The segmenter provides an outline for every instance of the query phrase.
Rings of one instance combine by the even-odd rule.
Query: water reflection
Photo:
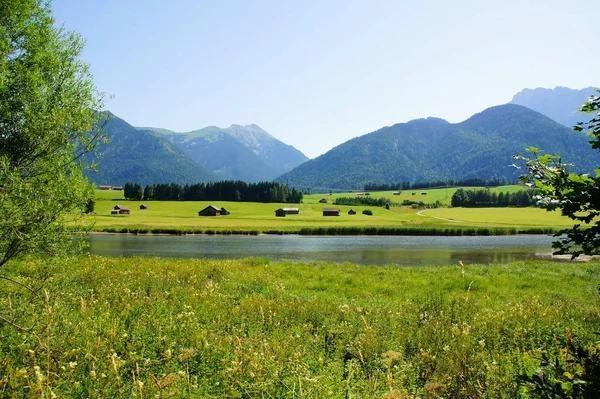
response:
[[[543,235],[480,237],[451,237],[361,236],[355,237],[341,236],[335,237],[277,236],[149,236],[94,234],[89,237],[91,245],[90,252],[101,256],[148,256],[190,258],[229,258],[266,257],[276,260],[351,262],[361,264],[396,264],[409,265],[432,264],[436,265],[455,264],[461,261],[465,264],[475,263],[484,264],[539,258],[550,254],[552,237]]]

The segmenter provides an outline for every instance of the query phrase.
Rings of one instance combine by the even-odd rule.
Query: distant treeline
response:
[[[513,184],[505,179],[501,179],[485,180],[477,178],[471,178],[473,179],[436,181],[428,182],[419,182],[415,183],[407,182],[403,182],[387,184],[367,184],[363,187],[365,191],[388,191],[401,190],[422,189],[438,187],[455,187],[459,186],[466,187],[495,187],[504,185]]]
[[[492,192],[486,189],[470,190],[466,190],[461,188],[455,192],[451,199],[451,203],[453,207],[505,207],[509,206],[520,207],[534,206],[536,201],[535,196],[539,194],[539,190],[532,189],[530,190],[521,190],[513,193],[507,192]]]
[[[339,197],[334,200],[333,205],[338,205],[361,206],[359,205],[368,206],[373,206],[384,207],[392,205],[392,201],[387,198],[356,197],[353,198],[349,197]]]
[[[274,182],[247,183],[242,181],[223,181],[217,182],[190,184],[182,186],[176,183],[147,185],[144,189],[139,183],[127,183],[124,187],[124,194],[125,198],[133,200],[187,201],[225,201],[277,203],[301,203],[303,199],[303,193],[299,190],[290,188],[286,185]]]

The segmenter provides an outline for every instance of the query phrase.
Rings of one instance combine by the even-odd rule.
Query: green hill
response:
[[[96,154],[90,157],[98,163],[98,171],[88,171],[87,175],[91,180],[99,185],[123,185],[128,182],[134,182],[144,185],[148,184],[176,182],[182,184],[218,180],[216,176],[188,158],[185,153],[156,133],[146,130],[138,130],[123,120],[111,114],[104,131],[110,139],[110,143],[101,145]]]
[[[287,182],[293,187],[319,189],[360,189],[367,183],[394,183],[404,181],[432,181],[448,179],[460,180],[470,178],[516,180],[521,172],[512,166],[513,162],[512,155],[525,153],[525,149],[533,145],[547,152],[561,154],[564,160],[575,163],[580,171],[593,171],[599,163],[600,157],[588,144],[585,134],[574,132],[543,115],[522,106],[508,104],[490,108],[460,123],[452,124],[444,120],[435,118],[420,119],[394,125],[351,140],[279,177],[276,181]]]

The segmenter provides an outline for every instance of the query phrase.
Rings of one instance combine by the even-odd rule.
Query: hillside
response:
[[[98,164],[98,172],[90,171],[86,172],[89,178],[99,185],[123,185],[128,182],[135,182],[143,185],[155,183],[165,183],[176,182],[182,184],[217,180],[216,176],[192,161],[179,149],[157,134],[148,130],[139,130],[112,114],[104,130],[111,142],[101,145],[93,158]]]
[[[597,94],[595,87],[589,87],[578,90],[558,86],[553,89],[543,88],[529,89],[525,89],[515,95],[510,103],[524,106],[540,113],[569,128],[573,127],[576,123],[587,119],[586,115],[577,111],[589,97],[591,95]]]
[[[522,106],[509,104],[490,108],[460,123],[452,124],[442,119],[432,118],[415,120],[390,126],[351,140],[279,177],[276,181],[287,182],[293,187],[319,189],[361,189],[367,183],[394,183],[404,181],[425,181],[474,178],[516,180],[520,171],[511,166],[514,154],[525,154],[526,147],[535,146],[547,152],[561,154],[564,160],[575,162],[579,171],[591,171],[599,164],[600,156],[591,149],[584,133],[576,133],[545,116]]]
[[[184,133],[175,133],[166,129],[156,128],[147,128],[162,135],[165,139],[174,144],[187,154],[190,158],[206,169],[210,170],[221,179],[240,180],[251,182],[271,180],[308,160],[306,156],[292,146],[286,144],[277,139],[256,125],[243,126],[239,125],[233,125],[228,128],[221,128],[213,126]]]

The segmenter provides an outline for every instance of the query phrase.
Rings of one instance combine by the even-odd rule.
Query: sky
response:
[[[489,107],[505,103],[524,88],[565,86],[575,89],[600,85],[600,52],[596,49],[600,1],[594,0],[478,0],[432,1],[332,0],[53,0],[52,7],[57,24],[82,35],[87,41],[82,57],[90,66],[97,88],[106,95],[105,108],[134,126],[150,126],[185,132],[205,127],[256,124],[313,159],[347,140],[394,124],[434,116],[456,124]]]

